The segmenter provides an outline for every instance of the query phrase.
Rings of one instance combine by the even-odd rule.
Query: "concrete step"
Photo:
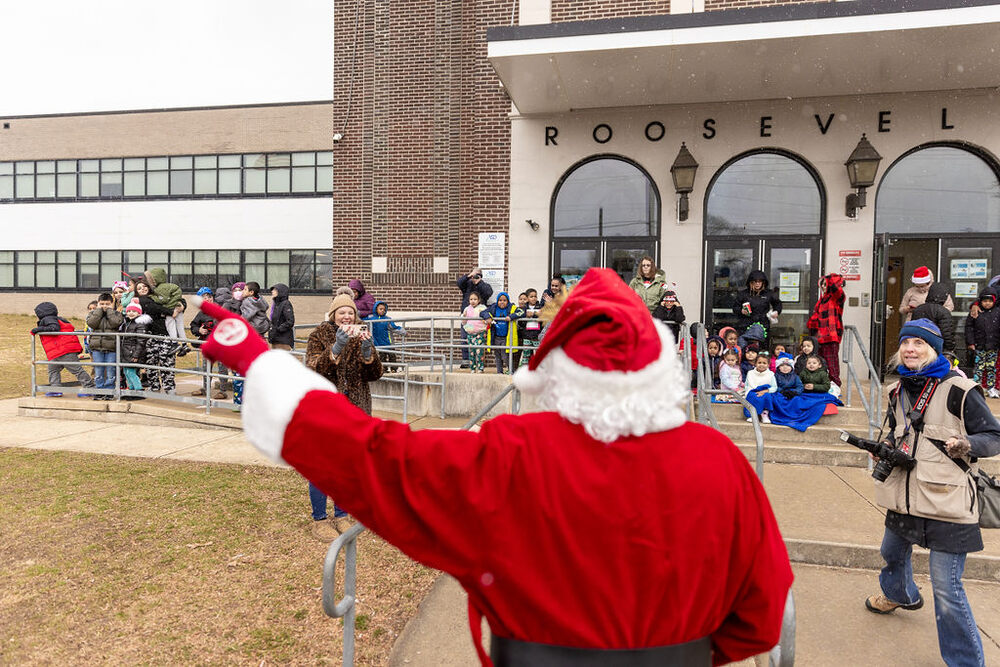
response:
[[[839,439],[841,427],[860,436],[867,436],[867,422],[860,424],[827,425],[825,416],[820,422],[801,432],[789,427],[770,424],[761,424],[762,431],[765,443],[802,443],[820,445],[834,445],[841,442]],[[719,421],[719,429],[735,441],[746,442],[753,442],[755,438],[753,424],[744,420],[737,421]]]
[[[868,420],[867,414],[863,408],[859,406],[853,407],[838,407],[838,415],[826,415],[822,417],[818,425],[860,425],[867,428]],[[738,404],[713,404],[713,413],[719,422],[734,422],[745,421],[742,405]]]

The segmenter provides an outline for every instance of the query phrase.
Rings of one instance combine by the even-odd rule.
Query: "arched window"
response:
[[[994,168],[980,156],[968,149],[949,145],[938,145],[918,148],[904,155],[888,169],[878,188],[876,206],[876,232],[909,234],[974,233],[1000,233],[1000,181]]]
[[[553,195],[551,217],[552,269],[570,280],[580,277],[591,266],[604,266],[613,268],[627,281],[633,277],[638,260],[645,254],[657,258],[660,221],[660,200],[658,190],[647,172],[634,162],[619,156],[600,155],[589,158],[573,166],[560,181]]]

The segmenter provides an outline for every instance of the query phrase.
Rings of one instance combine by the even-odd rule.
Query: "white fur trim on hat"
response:
[[[685,404],[690,394],[690,374],[684,370],[670,330],[659,321],[653,320],[661,341],[661,353],[658,359],[639,371],[597,371],[576,363],[560,348],[552,350],[533,372],[521,367],[514,376],[515,387],[526,393],[538,394],[538,404],[546,410],[555,411],[571,422],[581,424],[592,438],[609,443],[626,436],[637,436],[674,429],[686,422]]]
[[[249,367],[245,380],[242,411],[242,420],[246,438],[263,453],[276,462],[282,462],[281,455],[285,430],[304,396],[311,391],[322,390],[336,393],[336,387],[326,379],[306,367],[288,352],[275,350],[266,352],[258,357]]]

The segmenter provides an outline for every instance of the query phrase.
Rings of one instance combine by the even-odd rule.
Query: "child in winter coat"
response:
[[[494,304],[489,306],[481,314],[481,318],[486,319],[489,326],[488,335],[488,343],[493,350],[497,374],[511,374],[510,368],[505,371],[508,356],[518,344],[516,327],[510,324],[525,313],[510,304],[509,295],[505,292],[500,292]]]
[[[974,381],[981,384],[985,376],[988,397],[1000,399],[1000,392],[996,388],[996,367],[1000,342],[1000,308],[996,308],[997,295],[994,288],[987,287],[979,296],[980,313],[975,319],[970,315],[966,318],[965,331],[967,349],[975,351],[975,366]]]
[[[250,281],[245,284],[245,293],[240,305],[240,310],[241,314],[259,334],[264,335],[270,330],[271,323],[268,317],[268,304],[264,298],[260,295],[260,285],[256,282]]]
[[[777,384],[775,373],[769,370],[769,355],[763,352],[756,356],[754,368],[748,372],[745,382],[745,388],[747,399],[759,410],[761,423],[770,423],[769,412],[766,408],[760,409],[770,403],[758,400],[764,398],[766,394],[777,392]]]
[[[467,335],[468,348],[471,372],[476,373],[484,373],[484,350],[486,343],[486,333],[488,325],[481,316],[486,309],[485,305],[481,304],[479,294],[473,291],[469,295],[469,304],[463,311],[461,315],[463,319],[463,329]]]
[[[205,341],[211,333],[215,325],[215,320],[199,310],[190,325],[191,336],[199,341]],[[202,287],[195,293],[205,301],[210,302],[215,302],[215,294],[211,288]],[[227,395],[221,388],[212,393],[213,399],[220,400],[226,399]],[[207,395],[204,385],[192,392],[192,396],[200,397]],[[203,358],[202,369],[206,372],[211,372],[213,365]],[[216,364],[217,369],[224,368]]]
[[[804,392],[803,384],[799,377],[794,372],[794,361],[791,355],[783,354],[777,361],[777,368],[775,375],[777,390],[784,398],[790,399]]]
[[[82,367],[79,362],[79,354],[83,351],[78,336],[46,336],[45,332],[74,332],[74,326],[68,321],[58,315],[57,307],[52,302],[41,302],[34,309],[37,319],[37,325],[29,332],[33,335],[38,335],[47,359],[55,364],[48,364],[48,385],[55,387],[61,387],[61,372],[64,367],[77,377],[83,387],[90,388],[94,387],[94,380]],[[46,392],[46,396],[62,396],[61,391]],[[92,394],[80,393],[79,397],[92,397]]]
[[[404,330],[387,316],[387,303],[383,301],[376,301],[374,306],[373,313],[363,319],[370,322],[372,340],[384,366],[386,363],[395,364],[397,356],[391,350],[393,335],[398,336],[405,335]]]
[[[843,317],[843,310],[845,299],[843,275],[831,273],[821,278],[819,285],[822,292],[807,323],[807,328],[817,337],[819,345],[818,353],[826,361],[831,381],[839,387],[841,383],[840,370],[839,349],[844,330]]]
[[[151,317],[143,313],[142,308],[138,300],[132,300],[125,309],[124,314],[125,318],[119,330],[127,334],[148,334]],[[145,364],[147,339],[139,336],[127,335],[122,336],[120,346],[123,364]],[[137,368],[125,366],[123,370],[127,388],[133,391],[142,391],[142,386]],[[144,397],[125,397],[125,400],[140,400]]]
[[[517,320],[518,334],[520,345],[529,348],[522,351],[518,366],[527,366],[534,352],[540,343],[540,336],[542,325],[538,317],[542,307],[539,299],[537,290],[532,288],[525,291],[527,301],[523,309],[525,315]]]
[[[652,314],[653,317],[662,321],[668,326],[673,334],[675,343],[679,337],[680,325],[684,323],[685,319],[683,308],[679,303],[676,293],[672,290],[668,290],[663,293],[661,301]]]
[[[288,297],[289,287],[281,282],[271,286],[272,304],[270,315],[271,327],[267,337],[273,349],[293,350],[294,346],[294,328],[295,320],[293,307]]]
[[[811,355],[819,355],[818,341],[813,337],[809,336],[803,338],[800,342],[798,348],[798,352],[795,358],[795,363],[794,367],[797,374],[801,374],[802,370],[804,370],[807,358]],[[825,361],[822,367],[826,368]]]
[[[775,343],[772,348],[771,353],[770,370],[775,371],[776,367],[777,360],[780,355],[788,353],[787,352],[785,345],[780,343]]]
[[[721,337],[717,336],[710,336],[706,342],[706,348],[708,353],[709,361],[711,367],[713,388],[720,388],[720,367],[723,362],[723,353],[725,349],[725,344]],[[736,366],[739,367],[739,353],[736,356]]]
[[[742,372],[739,363],[739,358],[734,350],[726,350],[723,356],[723,361],[718,370],[718,374],[721,388],[730,390],[736,392],[742,392],[744,388],[744,381]]]
[[[182,297],[182,292],[179,286],[173,283],[167,282],[167,272],[162,268],[157,267],[144,272],[146,281],[152,289],[151,298],[158,304],[173,313],[165,317],[166,334],[171,338],[180,340],[186,337],[183,313],[185,309],[185,304]],[[189,350],[189,346],[185,343],[180,345],[178,356],[184,356]]]
[[[760,353],[759,348],[755,345],[748,345],[743,351],[741,367],[741,371],[745,382],[748,373],[756,367],[756,361]],[[767,357],[766,351],[763,356]]]
[[[805,360],[805,367],[799,375],[802,382],[805,393],[827,393],[830,388],[830,380],[828,372],[823,366],[821,358],[815,354],[810,354]]]
[[[124,320],[123,315],[114,308],[114,299],[111,293],[101,293],[98,298],[97,306],[88,314],[87,321],[88,326],[94,333],[91,337],[90,345],[92,358],[95,363],[94,372],[96,388],[101,389],[114,390],[117,380],[116,369],[114,365],[108,366],[99,364],[117,364],[117,354],[118,344],[115,336],[101,336],[97,333],[118,331]],[[113,394],[96,394],[93,400],[110,400],[114,398]]]
[[[719,335],[724,341],[724,350],[728,350],[731,349],[736,351],[738,355],[742,358],[743,351],[738,341],[739,335],[733,327],[724,327],[719,331]]]
[[[950,296],[947,286],[942,283],[933,283],[928,290],[925,302],[917,307],[912,314],[913,319],[929,319],[939,328],[943,341],[943,350],[952,353],[955,349],[955,319],[950,311],[944,305]]]

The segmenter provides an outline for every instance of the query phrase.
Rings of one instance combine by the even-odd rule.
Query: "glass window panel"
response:
[[[241,173],[239,169],[223,169],[218,172],[219,181],[218,182],[218,190],[219,194],[239,194],[241,191]]]
[[[936,236],[943,233],[1000,232],[1000,185],[996,175],[986,162],[971,152],[953,147],[937,146],[918,150],[904,157],[892,166],[882,179],[876,198],[876,233],[888,232],[919,233]]]
[[[47,264],[40,264],[36,266],[36,287],[56,287],[55,265]]]
[[[169,161],[167,157],[152,157],[146,159],[146,166],[147,170],[164,170],[168,169]]]
[[[99,171],[99,160],[92,160],[81,160],[79,163],[79,168],[80,172],[95,172]]]
[[[35,261],[38,263],[55,263],[55,251],[37,251]]]
[[[708,195],[706,233],[717,236],[775,234],[820,234],[821,200],[819,186],[808,170],[800,163],[786,156],[770,153],[758,153],[738,160],[726,168],[717,178]]]
[[[192,260],[193,252],[189,250],[172,250],[170,253],[170,260],[171,264],[178,263],[190,263]]]
[[[189,291],[193,289],[194,285],[194,279],[191,264],[174,264],[172,263],[170,267],[170,281],[178,285],[182,290]]]
[[[265,166],[265,157],[263,154],[255,153],[253,154],[247,154],[243,155],[243,167],[261,167]]]
[[[57,251],[57,261],[60,263],[76,263],[76,251],[67,251]]]
[[[310,289],[314,281],[313,258],[314,254],[312,250],[305,251],[299,250],[295,250],[290,252],[289,277],[289,287],[293,289]]]
[[[65,173],[76,172],[77,166],[76,160],[61,160],[57,162],[57,171],[60,173]]]
[[[333,167],[317,167],[316,174],[316,192],[333,192]]]
[[[0,176],[0,199],[13,199],[14,193],[14,176]]]
[[[218,166],[221,168],[241,167],[241,155],[220,155],[218,158]]]
[[[168,261],[168,251],[162,250],[151,250],[147,252],[146,262],[150,265],[165,265]]]
[[[274,263],[278,262],[282,263],[289,263],[290,251],[286,250],[267,250],[267,263]]]
[[[236,250],[220,250],[218,253],[218,261],[220,264],[225,263],[233,263],[238,265],[241,260],[240,251]]]
[[[301,193],[315,191],[315,169],[312,167],[301,167],[292,169],[292,192]]]
[[[99,251],[80,251],[80,262],[85,263],[97,263],[99,260]]]
[[[101,171],[122,171],[122,159],[101,159]]]
[[[35,287],[34,274],[34,264],[17,264],[17,282],[19,287]]]
[[[67,197],[71,198],[76,196],[77,192],[77,177],[75,173],[68,174],[59,174],[57,177],[57,197]]]
[[[194,261],[197,262],[214,264],[216,261],[216,252],[213,250],[199,250],[194,252]]]
[[[14,287],[14,265],[0,265],[0,287]]]
[[[36,177],[36,187],[37,189],[36,196],[40,198],[54,198],[56,194],[56,178],[54,174],[43,174]]]
[[[14,251],[0,251],[0,263],[12,263],[14,260]]]
[[[291,164],[294,166],[308,166],[315,165],[316,161],[316,153],[311,151],[309,152],[303,152],[293,153],[291,156]]]
[[[16,260],[19,264],[23,263],[27,263],[34,264],[34,251],[17,251]]]
[[[194,194],[216,194],[217,190],[216,183],[217,171],[213,169],[211,170],[201,170],[195,171],[194,179]]]
[[[98,264],[81,264],[80,269],[79,288],[85,288],[96,289],[101,287],[101,283]]]
[[[214,261],[211,263],[199,263],[194,265],[193,281],[196,287],[205,286],[211,287],[214,290],[219,285],[216,276],[216,266]]]
[[[170,195],[187,195],[192,194],[193,190],[192,183],[192,171],[170,171]]]
[[[35,190],[34,175],[19,175],[15,177],[15,195],[17,199],[34,198],[35,194]]]
[[[143,172],[127,172],[124,176],[124,196],[145,196],[145,178],[146,174]]]
[[[246,264],[244,271],[243,280],[248,282],[250,281],[254,281],[262,285],[262,289],[266,289],[266,273],[264,264]]]
[[[117,197],[123,194],[122,172],[112,172],[110,173],[102,173],[100,177],[100,195],[103,197]]]
[[[77,285],[76,264],[75,263],[61,263],[58,265],[57,278],[57,287],[62,288],[75,288]]]
[[[235,282],[242,280],[240,273],[240,266],[237,264],[218,264],[218,286],[230,286]]]
[[[267,279],[265,289],[278,283],[289,284],[289,266],[286,264],[269,264],[267,267]]]
[[[290,191],[290,170],[286,168],[281,169],[268,169],[267,191],[270,193],[286,193]]]
[[[101,259],[102,263],[110,263],[120,264],[122,260],[122,251],[116,250],[110,251],[101,251]]]
[[[586,236],[653,236],[657,233],[659,213],[656,194],[650,179],[635,165],[620,159],[606,158],[584,163],[567,176],[561,185],[556,196],[554,223],[554,235],[561,237]]]
[[[317,160],[318,165],[333,165],[333,151],[326,151],[324,152],[319,152],[316,154]]]
[[[90,173],[83,173],[79,175],[79,196],[84,197],[97,197],[100,192],[99,174]]]
[[[176,156],[170,158],[170,167],[172,170],[177,169],[191,169],[193,165],[193,158],[190,156]]]
[[[194,156],[194,167],[197,169],[215,169],[217,165],[217,156],[213,155]]]
[[[169,177],[168,172],[162,171],[156,171],[152,172],[147,172],[146,187],[146,192],[147,196],[161,196],[169,194]]]
[[[282,153],[278,154],[272,154],[267,156],[267,166],[272,167],[286,167],[290,165],[291,161],[291,156],[287,153]]]
[[[12,175],[14,172],[14,163],[10,162],[0,162],[0,175]]]
[[[244,252],[244,261],[247,263],[265,263],[265,251],[261,250],[249,250]]]
[[[145,265],[145,251],[124,251],[125,262],[130,266],[141,265]]]
[[[55,173],[55,161],[37,161],[36,164],[36,173]]]
[[[116,281],[122,279],[121,270],[121,266],[118,264],[103,264],[100,271],[101,281],[100,288],[110,290],[112,284]]]
[[[15,168],[17,174],[34,174],[34,162],[30,161],[24,161],[22,162],[17,162]]]
[[[143,171],[145,168],[145,158],[129,158],[124,160],[124,171]]]
[[[321,250],[315,252],[315,289],[320,290],[332,290],[332,252],[325,250]]]
[[[244,172],[244,193],[261,193],[265,192],[265,171],[262,169],[246,169]]]

